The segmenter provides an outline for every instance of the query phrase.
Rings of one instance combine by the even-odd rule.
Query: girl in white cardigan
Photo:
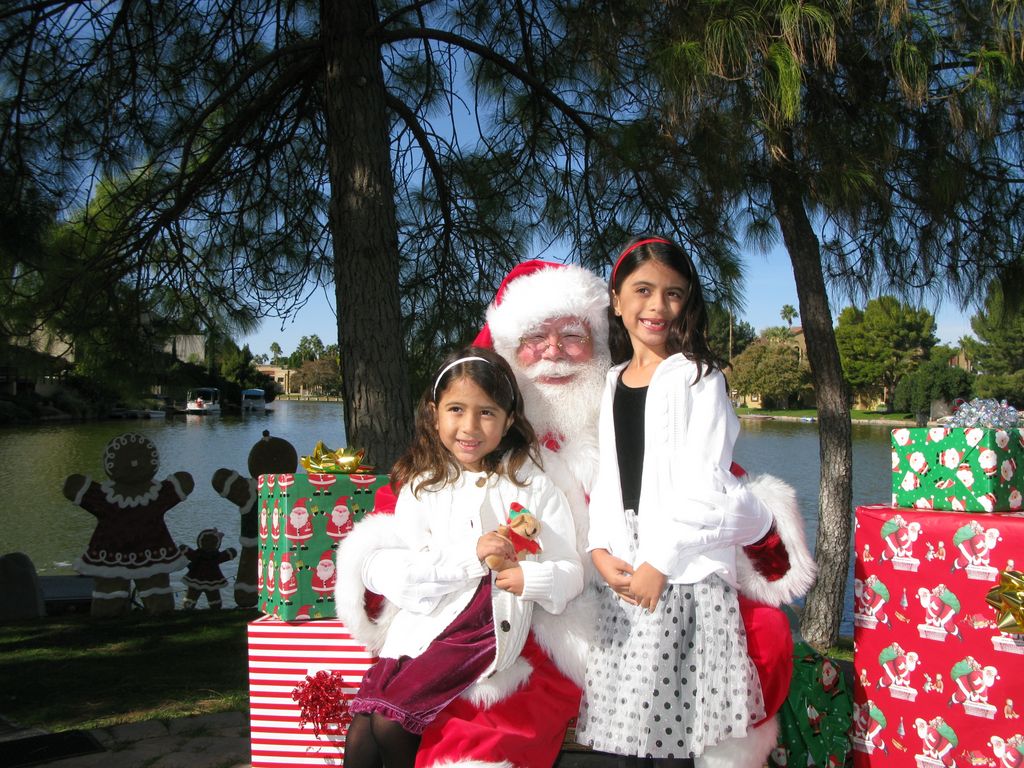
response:
[[[368,671],[349,709],[353,717],[346,740],[345,768],[413,767],[421,734],[450,703],[480,682],[530,674],[530,667],[519,658],[532,650],[528,640],[534,606],[558,614],[583,588],[583,570],[575,545],[574,524],[564,495],[539,471],[535,433],[522,413],[522,401],[513,374],[505,360],[489,349],[469,348],[445,360],[418,406],[413,444],[394,467],[391,484],[401,489],[388,532],[394,537],[381,545],[362,545],[355,531],[340,548],[339,565],[343,572],[358,568],[365,588],[386,598],[390,606],[378,662]],[[540,523],[539,551],[517,557],[517,550],[535,550],[529,543],[518,548],[494,530],[524,508]],[[492,573],[484,562],[490,555],[517,563]],[[558,683],[576,706],[572,682],[566,679]],[[375,521],[365,521],[359,526],[371,534]],[[541,764],[528,757],[522,765]],[[543,710],[546,702],[531,702]]]
[[[621,253],[611,274],[610,344],[615,365],[608,374],[600,418],[600,472],[591,496],[589,551],[604,582],[595,640],[590,653],[577,739],[597,749],[631,758],[621,764],[683,766],[720,742],[740,736],[765,715],[760,686],[749,656],[736,596],[736,546],[757,542],[770,531],[772,516],[729,472],[738,426],[719,366],[706,341],[707,314],[697,273],[685,251],[662,237],[635,238]]]

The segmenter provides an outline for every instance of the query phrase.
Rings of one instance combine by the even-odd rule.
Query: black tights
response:
[[[618,756],[614,764],[615,768],[693,768],[694,764],[692,758],[656,758],[627,756]]]
[[[421,737],[407,731],[397,722],[389,719],[378,713],[355,715],[348,729],[345,745],[344,768],[413,768]]]

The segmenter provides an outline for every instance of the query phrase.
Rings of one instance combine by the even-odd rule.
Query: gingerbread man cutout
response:
[[[189,495],[195,486],[192,477],[188,472],[177,472],[160,481],[154,480],[159,466],[159,456],[155,445],[143,435],[128,433],[113,438],[105,448],[103,460],[108,480],[99,483],[85,475],[73,474],[66,479],[63,490],[65,497],[95,516],[97,523],[86,551],[73,565],[79,573],[94,577],[95,583],[90,614],[95,617],[118,616],[131,610],[131,583],[147,614],[158,614],[173,611],[175,606],[169,574],[187,567],[187,561],[180,546],[174,542],[164,520],[165,514]]]

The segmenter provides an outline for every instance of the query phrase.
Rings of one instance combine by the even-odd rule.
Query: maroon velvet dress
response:
[[[496,644],[491,596],[491,575],[483,576],[471,602],[452,622],[418,657],[382,658],[367,671],[358,692],[350,704],[350,714],[377,712],[401,724],[404,729],[414,734],[421,734],[445,707],[479,679],[495,659]]]

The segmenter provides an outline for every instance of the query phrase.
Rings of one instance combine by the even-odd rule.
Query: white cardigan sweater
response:
[[[344,572],[346,555],[361,559],[362,582],[372,591],[385,596],[398,610],[391,620],[379,651],[381,657],[417,656],[455,619],[468,603],[487,570],[475,556],[478,537],[507,521],[510,504],[518,501],[540,521],[540,553],[521,562],[525,585],[521,596],[494,587],[492,594],[497,651],[496,659],[484,675],[507,668],[518,658],[531,626],[534,604],[551,613],[560,613],[583,588],[583,569],[575,544],[574,523],[563,493],[530,464],[518,474],[529,483],[521,488],[502,476],[463,472],[455,482],[435,491],[424,490],[417,499],[408,485],[400,492],[390,530],[398,539],[366,549],[347,546],[365,523],[361,523],[339,550],[339,564]]]
[[[717,370],[706,372],[695,384],[697,365],[679,353],[660,362],[652,377],[647,394],[644,429],[645,444],[639,507],[639,541],[633,566],[646,562],[667,576],[670,583],[693,584],[716,572],[736,586],[736,547],[756,542],[770,530],[773,515],[729,470],[739,425],[726,393],[724,376]],[[617,459],[612,404],[616,383],[628,362],[613,367],[608,374],[603,395],[599,427],[600,445],[600,470],[590,503],[589,550],[600,548],[628,561],[631,544],[623,507]]]

